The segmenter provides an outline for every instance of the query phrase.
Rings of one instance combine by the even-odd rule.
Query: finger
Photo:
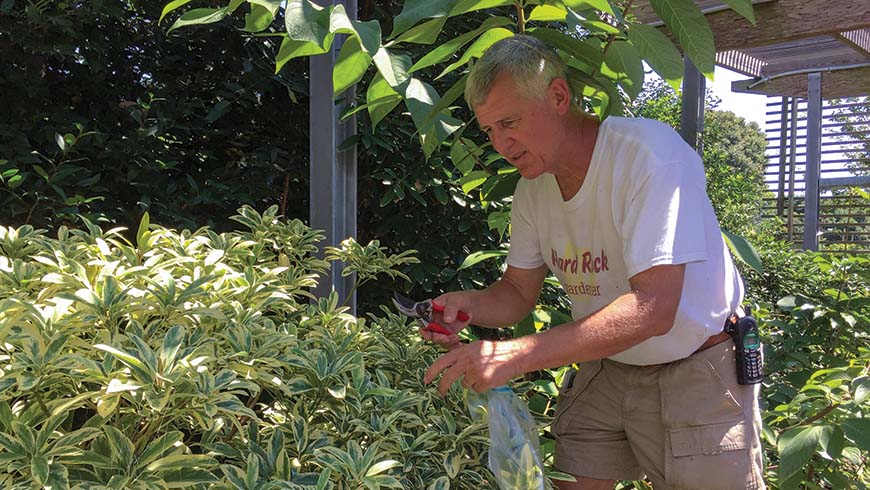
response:
[[[453,383],[457,381],[459,377],[464,375],[463,369],[455,363],[444,372],[438,385],[438,391],[440,395],[444,396],[449,390]]]
[[[454,361],[455,355],[452,353],[456,351],[451,351],[439,357],[426,371],[423,378],[425,384],[431,383],[436,378],[439,373],[454,364],[455,360]]]
[[[419,331],[421,336],[424,340],[438,344],[449,349],[460,343],[460,339],[457,334],[445,335],[426,329],[420,328]]]

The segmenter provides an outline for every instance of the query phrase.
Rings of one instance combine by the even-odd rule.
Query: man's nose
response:
[[[491,140],[494,148],[500,155],[506,156],[509,149],[513,142],[513,138],[507,135],[502,131],[495,131],[494,129]]]

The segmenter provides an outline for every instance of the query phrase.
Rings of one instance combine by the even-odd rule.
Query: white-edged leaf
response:
[[[365,476],[372,476],[377,475],[392,468],[403,465],[399,461],[393,460],[385,460],[377,463],[371,466],[367,471]]]

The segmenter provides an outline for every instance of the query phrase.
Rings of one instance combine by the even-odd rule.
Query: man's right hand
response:
[[[433,311],[432,318],[434,322],[439,324],[452,333],[451,335],[447,335],[427,330],[421,329],[421,335],[424,339],[438,344],[448,349],[455,347],[460,341],[458,333],[469,325],[473,319],[471,312],[471,308],[470,291],[458,291],[444,294],[434,299],[433,303],[444,307],[442,312]],[[460,311],[465,312],[468,316],[467,320],[462,321],[457,318]]]

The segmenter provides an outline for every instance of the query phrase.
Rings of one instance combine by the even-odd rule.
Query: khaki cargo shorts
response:
[[[666,364],[647,366],[634,366],[607,360],[583,363],[573,377],[567,376],[559,397],[551,430],[556,440],[555,467],[558,471],[588,478],[622,480],[640,480],[645,474],[657,490],[677,489],[708,490],[764,489],[758,401],[758,385],[737,385],[733,342],[727,340],[684,359]]]

